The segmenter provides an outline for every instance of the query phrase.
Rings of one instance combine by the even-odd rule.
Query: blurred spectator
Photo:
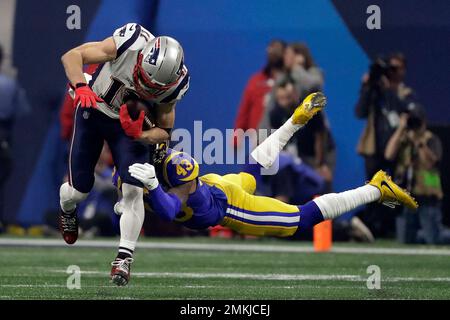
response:
[[[322,90],[324,81],[322,72],[315,64],[308,47],[302,43],[292,43],[286,47],[283,59],[284,67],[283,71],[276,79],[275,87],[279,84],[289,82],[293,82],[295,89],[299,96],[299,101],[305,98],[309,93]],[[272,91],[266,104],[266,115],[261,124],[261,128],[269,128],[270,124],[269,113],[274,109],[276,102],[276,97],[275,90]]]
[[[75,109],[73,105],[73,100],[69,93],[67,92],[64,97],[63,103],[60,109],[60,119],[61,129],[60,133],[63,141],[70,143],[72,135],[73,130],[74,118],[74,111]]]
[[[423,242],[430,244],[450,243],[450,232],[443,226],[442,221],[441,201],[443,196],[439,167],[439,163],[442,156],[442,146],[439,138],[427,129],[425,114],[421,106],[411,103],[407,112],[401,115],[398,127],[388,142],[385,152],[385,158],[395,163],[394,178],[398,183],[409,190],[419,203],[419,209],[415,211],[405,208],[402,216],[398,221],[398,236],[402,242],[410,243]]]
[[[283,58],[285,47],[285,43],[280,40],[272,40],[267,47],[267,61],[265,67],[260,71],[251,76],[245,88],[239,108],[237,116],[235,120],[235,129],[243,129],[244,131],[248,129],[257,129],[263,116],[266,95],[271,91],[274,81],[281,72],[283,68]],[[239,147],[242,143],[240,135],[236,135],[234,141],[235,146]]]
[[[296,133],[290,145],[288,145],[288,150],[294,154],[300,157],[302,161],[315,170],[327,183],[326,192],[332,192],[332,182],[336,159],[335,146],[324,111],[317,114],[306,126]],[[280,127],[291,115],[301,100],[300,95],[295,86],[295,82],[288,78],[276,86],[275,91],[275,104],[269,115],[271,127],[276,129]]]
[[[304,163],[297,157],[288,152],[281,152],[279,159],[279,169],[276,174],[267,177],[271,188],[271,196],[281,201],[288,203],[302,204],[308,202],[316,196],[326,193],[326,181],[314,170],[311,167]]]
[[[285,72],[280,79],[281,82],[286,78],[290,78],[294,81],[296,89],[300,96],[301,101],[311,92],[322,90],[324,80],[322,72],[315,64],[309,49],[305,43],[292,43],[286,48],[284,56],[284,62]]]
[[[11,152],[12,148],[12,136],[14,124],[17,118],[24,115],[30,111],[30,106],[27,100],[25,92],[20,86],[16,80],[6,75],[1,72],[3,59],[4,56],[2,48],[0,44],[0,232],[2,229],[2,225],[6,225],[5,217],[3,213],[4,201],[3,199],[4,193],[3,189],[13,167],[13,160]]]

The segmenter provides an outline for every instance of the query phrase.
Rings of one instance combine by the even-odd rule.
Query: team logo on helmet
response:
[[[145,62],[154,65],[156,65],[160,51],[160,38],[157,38],[156,42],[154,47],[151,48],[149,53],[144,61]]]
[[[174,187],[193,180],[197,178],[199,174],[199,166],[195,159],[194,159],[186,153],[168,149],[166,158],[163,164],[163,175],[164,179],[170,187]]]

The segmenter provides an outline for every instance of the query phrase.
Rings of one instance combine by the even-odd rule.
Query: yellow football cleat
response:
[[[393,208],[397,205],[402,204],[409,208],[414,209],[418,209],[418,204],[414,198],[405,190],[400,187],[393,182],[391,178],[385,171],[379,170],[372,178],[368,183],[378,188],[381,192],[381,196],[379,202],[389,207]]]
[[[298,125],[304,125],[317,113],[325,107],[326,103],[326,99],[325,95],[321,92],[317,92],[311,94],[306,97],[303,101],[295,110],[292,117],[292,123]]]

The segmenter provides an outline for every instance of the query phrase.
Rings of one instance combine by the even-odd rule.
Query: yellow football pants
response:
[[[242,234],[258,236],[273,236],[284,237],[293,235],[297,229],[300,218],[299,207],[282,202],[273,198],[253,195],[256,188],[256,182],[253,176],[247,173],[242,172],[238,174],[230,174],[223,176],[215,174],[210,174],[200,177],[201,181],[209,185],[213,185],[223,191],[227,197],[227,208],[225,216],[220,224]]]

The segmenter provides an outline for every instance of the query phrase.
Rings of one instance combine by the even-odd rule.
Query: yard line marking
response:
[[[367,281],[367,276],[351,275],[346,274],[342,275],[312,274],[258,274],[236,273],[203,273],[181,272],[134,272],[132,276],[143,278],[169,278],[192,279],[215,278],[238,279],[263,280],[292,281],[306,281],[310,280],[315,281],[329,281],[329,280],[358,282],[359,281]],[[427,278],[407,277],[383,277],[381,282],[411,282],[418,281],[441,282],[450,282],[450,277],[431,277]],[[109,273],[101,271],[81,271],[82,274],[108,276]],[[66,273],[66,270],[51,270],[51,272],[60,273]]]
[[[67,288],[67,285],[51,284],[0,284],[0,288],[4,287],[5,288],[11,287],[12,288],[32,288],[36,287],[37,289],[38,287],[45,288]],[[83,287],[102,288],[112,288],[117,286],[113,284],[109,285],[87,285]]]
[[[311,253],[315,251],[311,246],[301,245],[297,246],[287,245],[269,245],[265,243],[257,244],[228,244],[206,243],[192,243],[170,242],[165,243],[146,241],[137,243],[138,249],[161,249],[184,250],[215,251],[264,252],[291,253]],[[89,248],[116,248],[118,243],[116,240],[78,240],[74,246],[65,244],[62,240],[54,239],[27,239],[5,238],[0,238],[0,246],[62,247]],[[450,256],[450,249],[420,248],[397,248],[363,247],[340,246],[332,248],[331,253],[360,254],[402,255],[419,255]]]

